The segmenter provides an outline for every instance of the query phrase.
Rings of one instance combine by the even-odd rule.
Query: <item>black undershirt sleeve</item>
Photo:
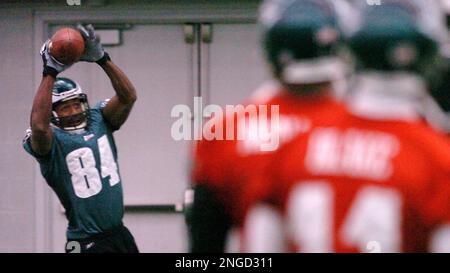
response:
[[[195,253],[221,253],[225,252],[226,239],[231,226],[231,221],[222,204],[217,199],[214,192],[208,187],[203,185],[195,186],[194,193],[194,199],[188,220],[190,240],[190,252]]]

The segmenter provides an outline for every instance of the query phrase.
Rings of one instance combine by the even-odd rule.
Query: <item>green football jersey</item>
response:
[[[48,184],[55,192],[66,211],[66,216],[68,220],[67,239],[82,239],[122,225],[123,211],[123,193],[117,159],[117,150],[113,136],[113,131],[103,116],[102,109],[107,104],[106,100],[90,110],[90,114],[87,127],[81,132],[74,133],[52,126],[53,136],[51,151],[47,156],[41,157],[32,151],[31,144],[31,130],[26,136],[23,143],[25,150],[36,158],[40,165],[41,172]]]

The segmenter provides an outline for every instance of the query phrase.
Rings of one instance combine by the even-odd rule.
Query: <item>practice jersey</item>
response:
[[[243,189],[261,174],[269,160],[279,148],[294,138],[296,134],[307,132],[313,123],[324,118],[339,119],[346,110],[342,104],[337,102],[330,96],[320,96],[304,97],[296,96],[281,88],[277,87],[261,94],[273,94],[269,96],[255,96],[244,105],[257,107],[254,115],[248,113],[252,111],[240,110],[219,118],[218,124],[223,124],[223,139],[204,139],[197,144],[194,167],[192,175],[193,181],[198,185],[206,185],[214,192],[235,226],[241,226],[247,210],[248,198],[243,198]],[[235,130],[231,134],[235,139],[225,139],[231,128]],[[277,111],[270,111],[277,107]]]
[[[285,232],[283,236],[287,243],[284,251],[313,252],[410,252],[449,251],[450,224],[450,146],[448,140],[444,135],[431,129],[423,122],[379,121],[350,116],[334,124],[318,124],[307,134],[297,136],[295,140],[283,147],[272,160],[258,182],[247,188],[244,196],[270,204],[280,212]],[[282,234],[266,234],[247,243],[248,251],[252,251],[252,243]],[[250,225],[245,228],[250,233],[252,229]]]
[[[103,117],[102,109],[108,101],[104,101],[91,109],[87,127],[82,133],[70,133],[52,125],[53,137],[51,150],[47,156],[42,157],[33,152],[31,145],[31,132],[30,129],[23,143],[24,149],[38,160],[41,172],[48,184],[54,191],[63,205],[68,222],[67,239],[82,239],[122,225],[123,211],[123,194],[117,159],[117,151],[113,135],[113,131]]]

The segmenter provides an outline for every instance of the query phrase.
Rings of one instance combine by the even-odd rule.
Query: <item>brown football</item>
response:
[[[83,54],[85,46],[84,44],[84,40],[79,31],[72,28],[66,27],[67,28],[62,28],[55,32],[51,39],[49,46],[49,50],[51,55],[57,60],[62,63],[67,64],[72,64],[76,62],[80,59]]]

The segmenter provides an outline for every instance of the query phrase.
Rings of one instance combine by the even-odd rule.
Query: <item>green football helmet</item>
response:
[[[53,86],[52,95],[52,114],[51,123],[56,126],[64,130],[68,131],[72,131],[81,129],[86,128],[89,117],[89,106],[87,96],[82,90],[78,83],[70,79],[61,77],[56,79]],[[79,99],[82,105],[83,111],[79,114],[66,117],[59,117],[55,110],[58,105],[64,102],[68,101],[74,99]]]
[[[349,46],[356,57],[362,70],[391,71],[402,71],[418,73],[424,76],[429,75],[438,65],[441,60],[440,45],[446,38],[445,19],[437,1],[417,0],[383,0],[376,4],[369,5],[363,1],[355,1],[359,18],[358,28],[348,39]]]
[[[350,7],[345,1],[333,0],[269,0],[264,2],[261,8],[259,21],[263,34],[263,46],[268,60],[276,77],[284,84],[309,84],[329,82],[343,77],[345,63],[338,55],[339,49],[342,45],[344,28],[344,17],[350,18],[351,14],[343,15]]]

